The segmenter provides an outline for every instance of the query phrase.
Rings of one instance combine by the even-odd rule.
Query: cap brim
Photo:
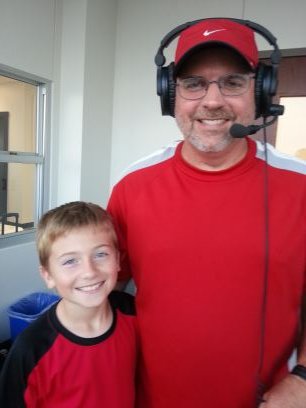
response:
[[[186,52],[174,66],[174,75],[176,76],[178,72],[181,68],[184,63],[195,53],[201,49],[216,45],[219,45],[228,48],[233,51],[239,56],[240,56],[242,60],[246,62],[246,63],[250,68],[251,71],[254,71],[251,65],[247,59],[240,53],[238,49],[225,42],[214,40],[210,41],[208,41],[204,43],[201,43],[193,47]]]

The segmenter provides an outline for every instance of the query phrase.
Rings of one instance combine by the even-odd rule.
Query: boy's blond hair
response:
[[[52,245],[54,241],[66,233],[78,228],[89,226],[103,226],[107,232],[109,232],[116,248],[118,248],[118,241],[114,226],[111,217],[103,208],[96,204],[79,201],[67,203],[50,210],[43,215],[38,223],[37,232],[37,244],[38,254],[41,266],[47,267],[50,255]]]

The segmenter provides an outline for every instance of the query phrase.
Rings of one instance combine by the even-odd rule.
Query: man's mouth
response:
[[[201,123],[205,125],[212,126],[221,125],[225,123],[226,121],[227,120],[222,118],[220,119],[205,119],[197,120]]]

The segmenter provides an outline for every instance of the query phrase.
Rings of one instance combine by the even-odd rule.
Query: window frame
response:
[[[0,249],[24,243],[35,241],[36,227],[37,222],[44,211],[47,207],[49,200],[50,172],[50,142],[51,88],[51,82],[42,78],[16,70],[0,66],[0,75],[36,86],[37,98],[36,129],[36,150],[32,153],[16,151],[0,151],[0,162],[9,163],[19,163],[32,164],[36,165],[36,184],[34,202],[34,227],[26,230],[9,234],[0,235]]]

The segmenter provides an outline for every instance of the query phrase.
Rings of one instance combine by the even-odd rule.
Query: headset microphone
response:
[[[254,125],[244,126],[241,124],[235,123],[237,124],[232,125],[230,129],[230,133],[233,138],[242,138],[246,136],[254,134],[261,129],[266,127],[270,125],[276,121],[276,117],[275,117],[269,122],[265,123],[261,125]]]
[[[270,108],[272,108],[271,111],[271,115],[273,115],[273,119],[268,122],[265,122],[261,125],[253,125],[245,126],[241,124],[236,123],[232,125],[230,129],[230,133],[233,138],[242,138],[246,136],[254,134],[261,129],[265,128],[269,126],[275,122],[277,118],[277,116],[282,115],[284,111],[284,106],[280,105],[273,104]]]

